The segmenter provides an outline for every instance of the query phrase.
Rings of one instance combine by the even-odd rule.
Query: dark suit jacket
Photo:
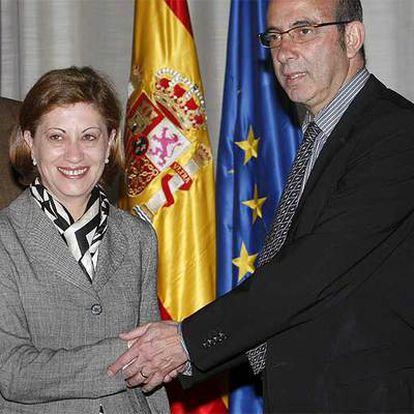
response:
[[[286,243],[275,259],[230,293],[183,321],[183,335],[196,371],[208,372],[267,339],[268,350],[264,379],[265,408],[267,412],[406,412],[414,408],[414,105],[387,88],[372,76],[352,103],[329,138],[312,172],[294,218]]]
[[[0,210],[7,205],[22,192],[22,188],[17,182],[14,176],[9,160],[9,139],[12,128],[17,124],[20,105],[19,102],[4,98],[0,98]]]

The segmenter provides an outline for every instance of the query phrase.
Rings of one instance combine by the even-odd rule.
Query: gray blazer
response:
[[[110,209],[107,232],[99,248],[97,270],[92,285],[88,280],[52,223],[40,209],[27,190],[0,213],[0,413],[79,414],[98,414],[101,404],[105,414],[169,413],[168,401],[164,389],[160,389],[150,395],[144,395],[140,389],[127,389],[123,377],[108,378],[105,368],[126,350],[126,345],[118,338],[118,334],[131,329],[142,323],[159,318],[156,295],[156,239],[150,225],[114,207]]]

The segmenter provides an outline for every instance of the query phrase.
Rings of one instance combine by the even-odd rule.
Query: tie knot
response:
[[[305,133],[304,134],[304,141],[309,141],[314,142],[316,138],[319,134],[321,131],[321,129],[317,126],[315,122],[311,122],[306,129]]]

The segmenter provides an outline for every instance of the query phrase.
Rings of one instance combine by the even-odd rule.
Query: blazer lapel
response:
[[[25,247],[27,254],[33,262],[38,263],[47,271],[50,276],[56,276],[72,284],[90,295],[97,297],[90,282],[75,259],[70,252],[67,246],[52,222],[42,211],[32,198],[28,189],[26,191],[13,206],[11,210],[11,218],[16,224],[16,230],[19,234],[20,239]],[[21,227],[23,216],[27,219]]]
[[[111,205],[108,220],[108,229],[99,247],[98,254],[98,260],[95,275],[92,284],[97,291],[101,290],[105,285],[109,279],[115,276],[118,269],[122,263],[127,250],[128,242],[120,229],[122,225],[122,222],[115,209]]]

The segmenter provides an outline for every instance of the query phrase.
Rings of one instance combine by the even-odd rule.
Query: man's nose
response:
[[[272,49],[273,60],[274,59],[281,63],[286,63],[290,59],[295,59],[297,56],[297,46],[291,37],[289,33],[284,33],[281,38],[281,42],[278,48]]]

